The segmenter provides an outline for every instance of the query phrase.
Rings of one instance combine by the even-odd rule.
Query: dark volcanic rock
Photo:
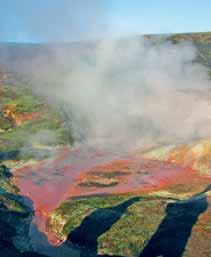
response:
[[[7,167],[1,164],[0,169],[0,177],[1,181],[0,194],[0,257],[21,257],[28,256],[32,257],[35,256],[39,257],[44,256],[32,252],[32,248],[30,244],[29,231],[33,216],[33,209],[32,202],[28,198],[18,195],[14,191],[14,186],[11,180],[12,175]],[[6,187],[2,186],[6,185]]]
[[[13,176],[11,172],[9,170],[5,165],[1,165],[0,168],[0,177],[3,178],[11,178]]]

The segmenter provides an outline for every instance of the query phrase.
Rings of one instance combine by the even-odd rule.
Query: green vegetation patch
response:
[[[156,230],[165,215],[165,209],[168,202],[167,200],[161,200],[163,198],[142,196],[138,201],[129,206],[118,221],[113,224],[109,230],[98,238],[98,254],[104,254],[126,256],[134,257],[139,255],[144,246]],[[103,196],[89,197],[77,199],[73,199],[62,203],[60,207],[53,212],[51,216],[51,220],[49,226],[50,230],[56,231],[57,235],[62,238],[63,236],[68,234],[81,224],[84,219],[95,211],[100,208],[105,208],[105,213],[112,211],[107,208],[118,205],[133,197],[130,195],[112,195],[108,196]]]
[[[12,179],[13,175],[12,174],[9,170],[5,165],[0,165],[0,189],[6,191],[10,193],[18,193],[18,191],[19,191],[14,182]]]
[[[85,217],[98,208],[104,208],[112,206],[130,198],[130,196],[125,196],[119,195],[121,196],[108,196],[84,198],[70,200],[62,203],[60,207],[53,212],[51,216],[52,220],[51,224],[50,226],[54,229],[52,230],[60,231],[59,234],[62,234],[67,235],[75,228],[80,225],[81,222]],[[66,220],[64,225],[61,219],[62,219]],[[60,220],[60,222],[57,222],[58,221],[57,216]],[[57,225],[61,224],[61,226],[57,227],[58,226]],[[56,225],[54,228],[54,224]]]
[[[91,179],[86,181],[78,184],[80,185],[78,186],[85,187],[109,187],[117,185],[119,183],[118,180],[112,179],[106,179],[102,180],[96,179],[97,180],[93,179]]]
[[[9,196],[0,195],[0,203],[4,205],[9,211],[21,212],[25,212],[26,211],[25,207],[21,202],[14,199],[9,198]]]
[[[14,156],[10,155],[10,159],[22,159],[26,160],[31,159],[43,159],[51,156],[52,152],[50,147],[65,145],[69,143],[69,135],[68,128],[66,128],[60,116],[59,111],[49,106],[44,98],[34,95],[30,90],[25,87],[20,87],[5,85],[0,85],[0,92],[1,106],[0,111],[0,161],[6,158],[1,158],[3,153],[14,152]],[[8,108],[10,111],[10,107],[16,116],[16,114],[32,113],[36,112],[40,114],[30,120],[26,120],[17,126],[10,117],[4,117],[4,110]],[[42,145],[45,147],[37,147],[37,145]]]
[[[40,110],[40,107],[44,105],[43,104],[40,99],[35,97],[31,95],[22,95],[16,98],[17,99],[8,100],[6,103],[7,106],[11,106],[10,105],[15,107],[17,113],[35,112]]]
[[[32,145],[37,142],[42,143],[35,135],[40,135],[46,131],[51,134],[55,138],[51,142],[46,139],[46,144],[51,147],[59,145],[67,144],[66,131],[62,128],[59,125],[55,120],[47,117],[43,117],[37,120],[28,121],[24,123],[20,126],[10,131],[6,131],[3,133],[1,133],[0,151],[3,152],[13,151],[17,151],[19,153],[14,157],[17,159],[28,159],[33,158],[40,159],[39,157],[45,158],[50,155],[50,151],[46,149],[39,149]]]
[[[23,212],[27,211],[26,208],[26,206],[20,201],[20,197],[16,195],[19,191],[17,187],[14,182],[12,173],[10,171],[6,166],[2,165],[0,165],[0,205],[1,205],[7,208],[7,210],[12,211],[19,212]]]
[[[161,200],[141,200],[137,203],[135,203],[129,207],[120,220],[115,223],[111,228],[111,229],[101,236],[98,240],[98,250],[101,254],[105,254],[125,256],[138,256],[145,245],[151,237],[156,230],[165,215],[166,202]]]

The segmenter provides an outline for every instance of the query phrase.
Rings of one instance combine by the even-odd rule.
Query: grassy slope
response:
[[[67,144],[67,140],[65,127],[63,126],[58,114],[58,113],[47,105],[44,99],[33,95],[28,89],[19,87],[18,88],[12,85],[4,85],[3,82],[0,86],[0,98],[1,102],[0,117],[0,129],[4,130],[0,134],[0,152],[14,152],[14,157],[25,159],[34,157],[43,158],[48,156],[48,151],[46,150],[35,149],[32,143],[42,143],[42,139],[35,139],[36,134],[42,133],[44,130],[44,140],[47,145],[52,146]],[[18,116],[34,113],[39,113],[38,117],[34,118],[25,121],[19,125],[16,125],[13,120],[9,117],[4,116],[4,109],[12,110],[10,109],[15,109],[14,113]],[[49,133],[51,137],[51,140],[45,139]]]
[[[157,196],[142,195],[138,201],[128,207],[126,211],[122,214],[121,218],[114,223],[109,230],[98,237],[98,254],[105,254],[132,257],[137,257],[155,232],[156,232],[160,224],[165,219],[167,206],[170,202],[176,202],[172,198]],[[62,239],[64,234],[65,236],[69,234],[82,224],[86,217],[91,217],[92,213],[93,213],[100,209],[101,211],[91,219],[95,219],[94,223],[98,224],[100,227],[104,219],[108,216],[108,223],[111,215],[115,215],[115,211],[109,208],[115,206],[135,196],[124,195],[111,196],[104,196],[76,199],[64,202],[59,208],[52,213],[49,228],[56,232]],[[210,215],[211,210],[210,209],[202,215],[194,228],[194,233],[191,237],[184,256],[191,257],[195,256],[193,245],[200,249],[200,254],[197,256],[205,256],[207,249],[207,245],[209,244],[211,220]],[[188,210],[184,208],[178,209],[178,213],[174,213],[172,220],[172,224],[176,223],[177,218],[181,215],[185,216],[187,211],[191,212],[192,207]],[[86,232],[87,234],[91,234],[95,232],[94,228],[90,227]],[[167,226],[165,235],[167,236],[164,240],[168,240],[168,236],[169,231]],[[202,235],[204,240],[200,240]]]
[[[144,244],[151,236],[156,229],[163,217],[167,201],[159,200],[161,199],[155,197],[150,199],[146,196],[145,196],[127,209],[120,220],[113,225],[110,230],[98,238],[98,251],[102,254],[113,254],[125,256],[137,256],[141,249],[143,248]],[[50,226],[52,230],[56,230],[58,235],[62,236],[62,234],[68,235],[72,231],[79,226],[83,219],[94,211],[100,208],[108,208],[121,203],[131,198],[131,195],[120,195],[114,196],[95,197],[77,199],[65,202],[56,210],[53,213]],[[63,221],[67,220],[63,228],[61,221]],[[145,215],[150,209],[150,215],[146,217]],[[108,211],[110,210],[105,211],[104,216]]]

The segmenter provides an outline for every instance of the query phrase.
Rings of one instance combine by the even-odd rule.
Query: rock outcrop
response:
[[[0,169],[0,252],[2,257],[11,256],[11,257],[22,256],[36,256],[38,257],[42,255],[33,253],[32,248],[30,242],[29,231],[33,216],[33,209],[32,202],[28,198],[18,195],[18,189],[15,185],[13,181],[13,177],[11,173],[7,167],[1,164]]]

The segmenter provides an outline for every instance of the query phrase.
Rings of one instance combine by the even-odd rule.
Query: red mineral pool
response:
[[[46,224],[48,217],[48,213],[58,207],[61,202],[68,198],[84,195],[101,194],[110,194],[147,191],[149,190],[154,191],[172,183],[176,180],[186,180],[190,178],[194,172],[191,168],[183,167],[177,164],[165,161],[156,161],[146,160],[135,154],[125,155],[121,155],[112,151],[95,149],[91,147],[84,146],[73,150],[65,148],[58,151],[56,157],[48,160],[42,161],[35,165],[27,166],[14,171],[16,181],[22,195],[28,196],[33,202],[35,211],[35,217],[34,221],[38,226],[40,230],[46,234],[50,243],[55,244],[61,244],[52,233],[49,234],[46,229]]]

